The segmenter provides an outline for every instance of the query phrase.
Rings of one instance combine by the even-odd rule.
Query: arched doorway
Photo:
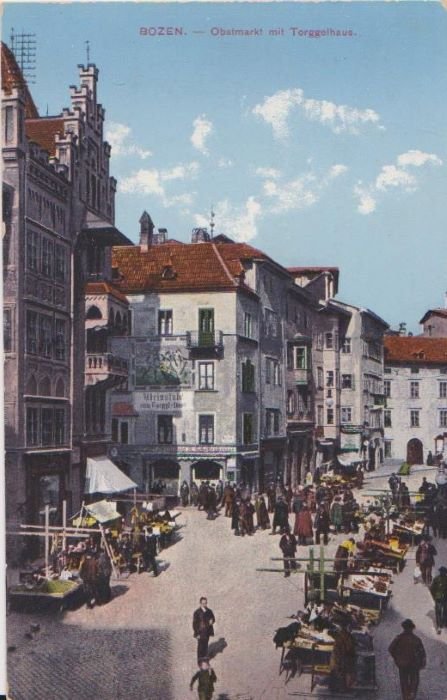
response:
[[[222,478],[222,466],[217,462],[210,460],[204,460],[193,463],[191,467],[192,476],[192,480],[197,482],[204,481],[208,481],[216,483],[218,480]]]
[[[423,464],[423,446],[421,441],[417,438],[413,438],[408,442],[407,447],[407,463],[411,465],[414,464]]]
[[[154,462],[151,466],[151,483],[150,487],[152,492],[156,485],[160,482],[163,484],[162,495],[177,496],[179,491],[179,487],[180,467],[178,463],[172,460],[161,459]]]

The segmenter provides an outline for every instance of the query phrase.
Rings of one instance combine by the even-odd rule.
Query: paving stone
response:
[[[108,605],[89,610],[85,607],[58,616],[12,613],[8,615],[8,644],[17,648],[7,656],[11,700],[77,700],[82,697],[98,700],[183,700],[197,696],[189,691],[189,682],[196,669],[196,644],[191,627],[192,615],[201,595],[206,595],[217,621],[211,648],[218,652],[212,662],[218,678],[214,700],[283,700],[296,690],[311,698],[309,676],[294,679],[286,686],[278,674],[280,650],[275,650],[272,640],[276,628],[289,623],[288,616],[303,606],[303,577],[300,573],[286,579],[280,574],[260,572],[256,568],[281,568],[281,562],[271,562],[270,557],[280,555],[278,535],[270,536],[269,531],[258,532],[252,537],[235,537],[230,528],[230,519],[221,516],[209,522],[203,512],[185,508],[181,517],[181,539],[159,556],[162,573],[157,579],[146,573],[113,583],[114,597]],[[396,700],[400,697],[397,672],[387,649],[393,637],[400,632],[400,623],[406,616],[413,619],[427,649],[428,665],[422,673],[418,700],[446,700],[446,630],[438,637],[433,626],[433,606],[427,589],[412,580],[413,563],[409,562],[402,573],[396,576],[392,601],[380,624],[374,631],[379,689],[376,700]],[[391,468],[367,476],[366,488],[385,488]],[[437,541],[437,566],[447,563],[447,541]],[[411,490],[420,486],[422,473],[418,471],[407,480]],[[31,624],[40,624],[40,630],[31,641],[23,638]],[[332,538],[327,550],[331,557],[342,536]],[[309,548],[300,546],[297,556],[304,556]]]

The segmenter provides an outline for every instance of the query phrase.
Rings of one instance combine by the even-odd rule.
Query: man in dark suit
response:
[[[207,601],[206,597],[200,597],[200,607],[194,611],[193,618],[193,626],[194,636],[198,641],[197,654],[198,662],[208,657],[208,649],[209,637],[214,635],[214,631],[213,626],[215,622],[215,618],[213,613],[207,606]]]

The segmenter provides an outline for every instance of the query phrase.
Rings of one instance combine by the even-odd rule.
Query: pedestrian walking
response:
[[[294,559],[296,555],[297,541],[294,535],[290,533],[290,527],[285,527],[282,531],[282,536],[279,545],[284,557],[284,576],[286,577],[290,576],[291,570],[295,570],[297,567],[297,563]]]
[[[437,550],[430,542],[428,537],[421,539],[421,542],[416,551],[416,562],[419,566],[421,570],[421,574],[423,583],[430,585],[432,581],[432,569],[435,563],[434,557],[437,555]]]
[[[198,506],[199,490],[197,485],[194,481],[191,486],[191,504],[196,507]]]
[[[326,508],[322,502],[318,507],[315,517],[314,522],[315,531],[315,536],[316,544],[319,545],[321,535],[323,535],[323,541],[324,545],[328,545],[328,536],[330,524],[329,516]]]
[[[240,521],[240,509],[241,503],[240,499],[236,498],[233,501],[232,506],[231,523],[231,527],[234,531],[234,535],[240,535],[239,527]]]
[[[182,506],[185,507],[188,505],[189,501],[189,496],[190,490],[188,484],[186,480],[184,480],[181,486],[180,491]]]
[[[112,573],[112,567],[110,559],[104,548],[101,548],[100,554],[98,558],[97,569],[97,603],[100,605],[110,602],[112,594],[110,584],[110,580]]]
[[[335,496],[330,508],[330,521],[334,528],[337,533],[341,531],[343,520],[343,509],[340,496]]]
[[[204,659],[208,659],[208,651],[209,637],[214,635],[214,630],[215,618],[212,610],[207,607],[207,597],[201,597],[199,602],[201,606],[193,612],[193,626],[194,636],[197,640],[198,644],[197,649],[197,658],[199,663]]]
[[[402,622],[403,632],[396,636],[389,648],[389,652],[393,658],[399,672],[402,700],[415,700],[419,684],[419,678],[420,670],[426,667],[426,653],[421,639],[413,633],[415,626],[412,620],[407,619]]]
[[[225,508],[225,517],[232,517],[233,502],[235,494],[234,495],[234,490],[228,481],[224,488],[222,501]]]
[[[285,500],[280,496],[277,500],[274,508],[274,512],[272,530],[271,534],[275,534],[277,526],[281,530],[289,525],[288,518],[289,513],[287,504]]]
[[[84,593],[85,594],[86,604],[88,608],[93,608],[97,600],[98,569],[98,565],[96,557],[91,551],[87,550],[81,564],[79,573],[82,580]]]
[[[262,495],[259,499],[259,506],[258,527],[264,530],[270,526],[270,520],[267,508],[264,497]]]
[[[306,504],[303,504],[300,512],[295,515],[294,533],[298,538],[299,545],[306,545],[308,540],[313,540],[313,532],[311,514]]]
[[[190,690],[193,691],[194,682],[198,681],[198,694],[199,700],[212,700],[214,690],[214,686],[217,681],[216,675],[213,669],[209,665],[208,661],[205,660],[200,663],[200,669],[192,678],[190,684]]]
[[[157,549],[157,541],[155,536],[151,527],[145,526],[143,532],[142,553],[144,569],[148,571],[152,568],[154,578],[158,576],[158,567],[156,559]]]
[[[439,575],[434,578],[430,588],[431,594],[435,603],[435,612],[437,633],[440,634],[443,627],[447,626],[447,568],[442,565],[439,569]]]

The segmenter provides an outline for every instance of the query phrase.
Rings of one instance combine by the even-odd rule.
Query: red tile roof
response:
[[[447,318],[447,309],[445,308],[434,308],[436,309],[431,309],[427,311],[419,323],[425,323],[426,320],[432,316],[439,316],[445,318]]]
[[[447,365],[447,338],[437,338],[417,336],[384,336],[385,359],[385,363],[397,362],[402,363],[439,364],[443,364]]]
[[[24,91],[25,99],[25,114],[26,118],[35,118],[39,117],[37,109],[22,73],[13,53],[3,41],[1,44],[1,78],[2,88],[6,94],[11,94],[12,90],[17,87],[21,87]]]
[[[85,295],[98,295],[109,294],[124,303],[128,305],[128,300],[126,296],[119,290],[114,286],[107,282],[88,282],[85,287]]]
[[[240,287],[235,279],[245,270],[241,261],[254,258],[268,260],[268,256],[246,244],[205,242],[196,244],[167,243],[149,248],[147,252],[143,252],[139,246],[113,248],[112,265],[117,268],[120,281],[116,283],[122,291],[133,292],[147,290],[163,292],[222,290],[235,290]]]
[[[55,136],[58,132],[62,137],[64,134],[64,120],[59,117],[44,117],[46,118],[32,119],[27,119],[25,123],[25,129],[27,138],[37,144],[51,155],[55,155]]]
[[[140,415],[135,410],[131,404],[124,402],[118,402],[112,405],[112,415],[116,417],[132,417]]]

